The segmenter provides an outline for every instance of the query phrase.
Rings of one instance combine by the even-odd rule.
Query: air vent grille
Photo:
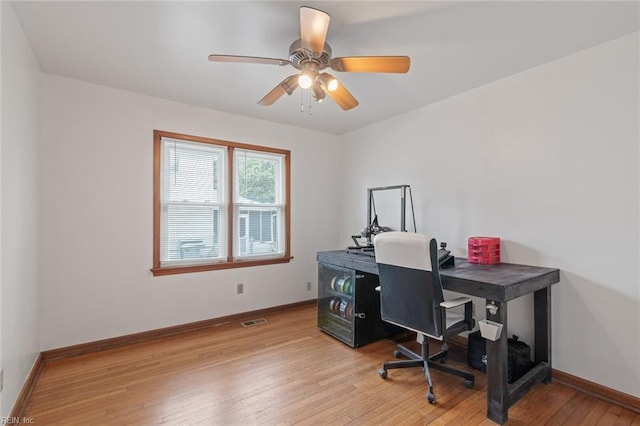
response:
[[[241,322],[242,327],[248,328],[246,327],[251,327],[269,322],[264,318],[257,318],[259,319],[248,320]]]

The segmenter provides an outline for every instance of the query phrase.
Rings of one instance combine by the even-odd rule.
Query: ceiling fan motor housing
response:
[[[330,65],[332,50],[328,43],[324,43],[322,54],[318,57],[314,57],[312,54],[301,47],[301,40],[299,39],[291,43],[289,50],[289,60],[292,66],[298,69],[302,69],[304,63],[313,62],[317,64],[319,70],[326,68]]]

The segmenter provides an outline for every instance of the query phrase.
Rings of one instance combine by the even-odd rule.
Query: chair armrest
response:
[[[472,302],[472,299],[468,297],[460,297],[453,299],[444,301],[440,303],[440,306],[446,309],[452,308],[458,306],[471,302]]]
[[[444,301],[440,303],[440,310],[442,317],[443,324],[446,324],[447,314],[451,314],[453,311],[449,312],[448,309],[464,305],[464,315],[462,321],[447,327],[443,333],[447,336],[460,333],[461,332],[471,330],[475,327],[475,321],[473,317],[473,300],[469,297],[460,297],[453,299]]]

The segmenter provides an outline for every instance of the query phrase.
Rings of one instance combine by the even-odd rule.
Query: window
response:
[[[291,259],[289,244],[290,215],[289,202],[289,151],[165,132],[155,130],[154,135],[154,230],[153,275],[161,275],[287,262]]]

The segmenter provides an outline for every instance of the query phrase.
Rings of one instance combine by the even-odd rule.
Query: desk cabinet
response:
[[[390,328],[380,319],[380,301],[379,294],[374,288],[379,285],[377,275],[363,272],[323,262],[318,262],[318,327],[323,331],[352,347],[359,347],[387,336]]]

